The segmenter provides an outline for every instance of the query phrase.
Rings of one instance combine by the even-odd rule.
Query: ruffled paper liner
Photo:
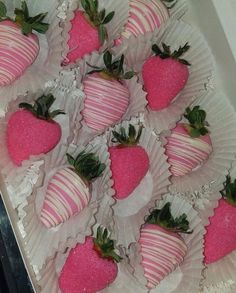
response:
[[[19,109],[18,105],[22,102],[26,102],[31,103],[43,94],[52,93],[56,99],[51,109],[61,109],[65,111],[66,115],[60,115],[53,119],[61,125],[62,135],[60,142],[52,151],[47,154],[50,154],[58,149],[60,144],[66,144],[71,142],[81,126],[80,122],[82,118],[80,113],[83,106],[83,93],[76,88],[76,83],[68,83],[69,88],[65,84],[69,79],[72,80],[73,73],[67,73],[62,73],[59,79],[54,84],[50,83],[44,91],[38,91],[35,93],[30,93],[24,96],[20,96],[9,104],[5,117],[0,120],[0,161],[1,171],[7,186],[7,188],[12,204],[13,208],[23,209],[21,205],[26,205],[26,199],[31,193],[33,187],[37,180],[39,173],[39,168],[43,163],[42,159],[47,155],[42,154],[38,156],[31,156],[29,160],[23,161],[21,166],[16,166],[11,159],[8,152],[6,141],[6,130],[8,122],[12,114]]]
[[[115,1],[117,0],[99,0],[99,10],[106,9],[107,14],[112,11],[115,11],[115,14],[113,18],[106,26],[107,31],[108,35],[108,39],[104,43],[99,50],[99,52],[103,52],[107,47],[112,47],[114,40],[119,37],[120,33],[121,33],[128,18],[128,14],[129,0]],[[66,60],[66,57],[69,51],[68,40],[69,42],[70,37],[69,33],[72,27],[71,22],[75,15],[75,11],[79,9],[84,10],[79,4],[78,0],[65,0],[59,8],[60,13],[58,15],[62,20],[61,24],[63,28],[63,40],[64,38],[63,46],[65,49],[63,56],[63,60]],[[65,66],[65,68],[73,68],[78,66],[79,59],[74,63]],[[86,54],[82,59],[90,55],[91,54]],[[98,52],[97,50],[93,52]]]
[[[39,39],[40,49],[38,56],[34,62],[24,73],[21,77],[14,81],[11,85],[0,88],[0,98],[1,107],[5,108],[8,102],[17,98],[18,95],[24,95],[27,91],[34,92],[40,89],[43,89],[45,82],[58,77],[61,66],[63,50],[63,44],[62,29],[59,25],[60,20],[57,16],[58,11],[57,9],[59,4],[57,0],[39,0],[41,1],[26,0],[31,15],[35,15],[41,12],[49,12],[45,19],[50,25],[48,30],[45,35],[36,33]],[[17,0],[10,0],[6,1],[5,0],[9,15],[13,15],[14,7],[21,7],[21,1]]]
[[[126,111],[119,121],[114,122],[114,124],[107,127],[107,129],[112,126],[113,126],[123,120],[127,120],[137,116],[141,113],[144,113],[144,110],[147,104],[146,98],[146,93],[143,91],[142,86],[138,81],[136,75],[132,79],[128,80],[124,80],[124,85],[126,85],[128,89],[130,94],[130,98],[128,107]],[[87,73],[91,71],[91,67],[87,64],[98,66],[96,67],[104,67],[103,58],[103,54],[94,53],[86,56],[80,63],[79,61],[79,66],[81,74],[77,76],[78,87],[83,91],[83,79]],[[80,140],[85,144],[91,139],[95,136],[101,134],[106,130],[98,132],[99,131],[94,130],[86,125],[82,119],[82,128],[79,134]],[[119,49],[115,51],[115,57],[118,58],[123,54]]]
[[[108,154],[105,140],[101,139],[97,139],[85,147],[86,152],[92,152],[97,154],[102,162],[107,166],[101,177],[97,178],[92,184],[91,200],[87,207],[85,207],[82,211],[65,222],[54,228],[47,229],[40,220],[40,212],[42,208],[48,184],[53,175],[60,169],[68,166],[66,159],[66,153],[70,154],[74,157],[85,148],[81,146],[72,145],[68,146],[62,144],[57,153],[55,152],[49,157],[47,157],[41,169],[41,174],[32,194],[28,199],[28,205],[24,208],[25,216],[22,221],[24,229],[24,239],[25,247],[30,263],[36,270],[40,270],[48,259],[52,258],[55,254],[56,251],[61,251],[66,248],[68,243],[77,237],[78,242],[84,242],[84,237],[92,234],[91,229],[95,222],[95,215],[97,212],[99,201],[101,201],[103,196],[109,194],[109,186],[110,170],[108,166]],[[113,199],[111,198],[109,203],[113,204]]]
[[[126,57],[126,60],[129,67],[134,69],[135,72],[139,73],[139,82],[143,84],[142,73],[141,73],[143,64],[153,53],[151,48],[153,44],[157,44],[161,46],[162,42],[171,46],[171,50],[175,50],[182,46],[187,42],[190,44],[191,48],[184,54],[183,58],[187,60],[192,64],[189,68],[189,78],[185,87],[166,109],[158,111],[153,111],[147,106],[146,116],[147,124],[158,132],[172,128],[180,118],[187,106],[191,104],[195,99],[203,94],[207,88],[214,71],[214,63],[211,51],[204,37],[197,29],[182,21],[175,20],[171,20],[162,26],[160,30],[156,30],[152,33],[148,33],[137,38],[132,37],[126,42],[124,42],[120,49]]]
[[[198,105],[206,111],[207,115],[206,119],[210,125],[209,128],[213,151],[206,162],[188,174],[178,177],[171,176],[172,185],[169,187],[170,191],[185,192],[192,192],[200,190],[204,185],[208,185],[213,182],[217,182],[219,185],[223,183],[230,167],[235,158],[236,142],[236,114],[229,101],[224,94],[211,92],[211,93],[204,95],[193,103],[191,107]]]
[[[117,241],[118,245],[122,245],[127,248],[130,243],[137,241],[139,234],[139,229],[145,215],[149,209],[158,198],[161,198],[161,194],[165,194],[170,183],[169,178],[170,177],[169,166],[166,155],[164,154],[164,150],[158,138],[152,130],[148,128],[143,128],[142,134],[138,145],[144,148],[149,157],[150,165],[149,170],[136,189],[132,193],[130,196],[123,200],[116,200],[116,204],[113,206],[114,214],[114,222],[115,224],[113,232],[113,238]],[[138,118],[134,118],[129,121],[125,121],[108,130],[105,134],[109,147],[114,145],[111,140],[112,138],[112,130],[119,131],[120,127],[124,127],[127,132],[130,123],[138,130],[142,120]],[[111,186],[113,185],[113,181],[111,178]]]
[[[152,209],[156,207],[163,207],[167,202],[171,202],[171,210],[173,217],[177,217],[184,213],[186,214],[190,225],[190,229],[194,229],[192,234],[181,234],[188,248],[187,253],[182,264],[174,271],[165,278],[161,282],[156,288],[149,291],[151,292],[180,293],[198,292],[200,283],[203,277],[201,273],[203,268],[203,237],[205,230],[197,213],[189,203],[178,197],[167,194],[163,198],[157,205],[153,205]],[[130,263],[134,268],[134,274],[136,278],[143,281],[146,286],[147,281],[144,275],[144,271],[141,262],[140,247],[138,243],[131,244],[130,253]]]

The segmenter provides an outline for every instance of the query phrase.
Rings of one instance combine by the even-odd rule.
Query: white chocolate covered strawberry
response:
[[[141,263],[144,270],[144,275],[147,280],[147,289],[154,289],[164,278],[172,272],[182,263],[187,252],[187,247],[183,239],[178,233],[190,233],[193,231],[189,231],[189,222],[185,213],[177,218],[173,218],[170,209],[170,203],[166,203],[162,209],[155,209],[147,218],[146,222],[141,229],[141,232],[139,242],[141,249],[140,253],[142,257]]]
[[[42,223],[48,228],[54,227],[66,221],[74,215],[80,212],[89,204],[91,197],[90,182],[101,175],[105,168],[105,164],[101,163],[95,154],[83,151],[74,159],[71,155],[67,154],[68,162],[73,167],[67,167],[63,168],[56,173],[49,182],[40,216]]]
[[[130,94],[127,86],[123,83],[123,79],[131,79],[134,75],[133,71],[124,72],[123,66],[124,60],[124,55],[119,59],[112,61],[112,56],[110,52],[106,51],[103,57],[105,68],[91,67],[95,68],[83,79],[84,92],[86,97],[84,103],[84,109],[82,113],[85,122],[89,128],[98,131],[104,131],[108,127],[119,121],[126,111],[128,107]]]
[[[0,2],[0,75],[0,86],[5,86],[11,84],[16,79],[20,77],[29,66],[33,63],[37,56],[39,51],[39,41],[37,36],[32,32],[33,30],[43,34],[48,30],[49,24],[43,23],[43,19],[46,17],[47,13],[39,14],[33,17],[30,17],[27,5],[25,1],[22,1],[22,5],[21,9],[16,8],[14,12],[16,17],[12,19],[7,16],[7,10],[5,5],[1,0]]]
[[[207,122],[205,121],[206,117],[206,112],[200,109],[200,106],[195,106],[193,109],[187,108],[184,116],[189,122],[189,124],[185,123],[178,123],[176,127],[171,130],[171,135],[167,139],[166,150],[166,154],[168,157],[168,161],[171,166],[170,170],[173,176],[182,176],[190,172],[194,169],[199,166],[207,160],[212,151],[212,144],[211,139],[206,126],[209,126]]]

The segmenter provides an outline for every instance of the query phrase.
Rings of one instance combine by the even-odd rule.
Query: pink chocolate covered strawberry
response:
[[[130,124],[129,129],[128,136],[125,130],[122,126],[119,133],[113,130],[113,142],[120,143],[116,146],[110,147],[109,150],[111,162],[112,179],[114,180],[114,188],[116,192],[115,197],[120,200],[127,198],[134,190],[140,183],[145,176],[149,168],[149,158],[144,148],[138,145],[142,130],[141,126],[137,135],[136,131],[134,126]]]
[[[32,155],[46,154],[56,146],[61,137],[61,128],[59,124],[52,119],[61,114],[66,114],[60,110],[55,110],[51,112],[49,110],[55,100],[52,94],[40,96],[33,105],[26,103],[21,103],[18,107],[23,108],[15,112],[11,115],[7,125],[6,137],[7,139],[7,146],[9,154],[13,162],[17,165],[21,165],[22,161],[27,160]]]
[[[126,85],[121,81],[132,78],[134,75],[133,71],[124,72],[123,66],[124,60],[123,54],[120,59],[112,62],[112,55],[108,50],[104,54],[103,58],[105,66],[104,68],[100,68],[92,66],[94,69],[83,79],[84,92],[86,96],[84,104],[84,109],[82,113],[87,126],[97,131],[103,131],[108,127],[119,121],[126,111],[128,107],[130,94]]]
[[[190,46],[187,43],[182,47],[172,53],[169,46],[163,43],[163,52],[156,44],[151,47],[155,55],[148,58],[145,62],[142,69],[142,75],[145,89],[147,93],[147,98],[150,109],[154,111],[158,111],[168,107],[171,102],[182,90],[185,86],[188,80],[189,74],[188,67],[190,63],[184,59],[182,59],[182,55],[189,50]]]
[[[121,257],[115,252],[114,241],[109,238],[107,229],[103,230],[100,226],[97,231],[97,238],[90,237],[86,237],[84,244],[77,244],[77,246],[71,250],[59,276],[59,286],[62,293],[97,293],[104,289],[116,279],[118,271],[117,263],[121,261]]]
[[[14,12],[16,18],[12,19],[7,16],[7,10],[5,5],[1,0],[0,2],[0,75],[0,86],[5,86],[11,84],[16,79],[20,77],[29,66],[33,63],[37,56],[39,51],[39,44],[38,37],[32,33],[33,30],[43,34],[48,30],[49,24],[41,22],[46,17],[47,13],[39,14],[33,17],[29,17],[29,12],[25,1],[22,2],[22,8],[20,9],[16,8]]]
[[[184,116],[189,122],[189,124],[185,123],[178,123],[176,127],[171,130],[171,135],[167,138],[166,153],[168,157],[168,161],[171,166],[170,170],[173,176],[182,176],[190,172],[197,167],[207,160],[209,156],[212,151],[212,144],[210,136],[206,127],[210,125],[205,121],[206,117],[206,112],[200,109],[200,106],[195,106],[193,109],[187,108]]]
[[[184,214],[174,219],[170,210],[170,203],[166,203],[162,209],[155,209],[147,218],[146,222],[141,229],[139,243],[141,247],[140,253],[142,257],[141,263],[144,269],[144,274],[147,280],[147,285],[148,289],[154,289],[162,280],[179,266],[183,261],[187,251],[187,247],[183,239],[178,233],[193,233],[189,229],[189,223],[186,214]]]
[[[215,209],[214,214],[210,219],[210,224],[206,228],[207,232],[205,236],[205,248],[204,246],[205,262],[206,264],[210,264],[219,260],[236,249],[236,231],[235,227],[236,219],[236,180],[232,181],[228,175],[224,184],[224,188],[221,192],[223,198],[219,202],[219,206]]]
[[[101,163],[95,154],[82,151],[75,159],[67,153],[68,163],[73,166],[63,168],[56,173],[49,182],[46,193],[40,218],[43,224],[48,228],[54,227],[64,222],[74,215],[80,212],[89,204],[91,197],[90,182],[101,175],[105,168],[105,164]]]
[[[114,15],[114,11],[113,11],[106,15],[106,10],[104,9],[98,12],[98,0],[81,0],[81,4],[84,10],[84,11],[80,10],[80,9],[75,12],[75,15],[71,22],[72,27],[69,33],[70,37],[68,43],[69,48],[70,50],[64,63],[66,65],[72,63],[81,58],[86,54],[99,49],[102,45],[107,37],[107,31],[105,25],[111,21]]]

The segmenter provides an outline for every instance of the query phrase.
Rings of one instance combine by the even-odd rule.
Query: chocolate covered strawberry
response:
[[[210,264],[219,260],[236,249],[236,231],[235,227],[236,219],[236,178],[233,182],[230,176],[227,176],[226,181],[224,184],[224,189],[220,192],[224,198],[220,199],[218,207],[214,211],[214,215],[210,219],[210,224],[206,228],[207,232],[205,235],[205,244],[204,248],[205,262],[206,264]]]
[[[189,223],[186,214],[184,214],[176,218],[171,215],[170,207],[170,203],[166,203],[162,209],[155,209],[147,218],[145,223],[142,227],[139,242],[141,248],[140,253],[142,257],[141,263],[144,270],[144,275],[147,280],[147,289],[154,289],[164,278],[176,269],[183,261],[187,251],[187,247],[183,239],[179,233],[193,233],[189,229]]]
[[[11,84],[16,79],[20,77],[24,72],[35,60],[39,52],[39,41],[37,35],[31,32],[34,31],[44,34],[48,30],[49,24],[43,22],[43,19],[46,17],[47,13],[39,14],[33,17],[30,17],[26,2],[23,0],[21,9],[16,8],[14,12],[15,14],[14,20],[7,16],[7,10],[5,5],[1,0],[0,2],[0,75],[0,86],[5,86]]]
[[[81,4],[84,10],[84,11],[78,9],[75,13],[74,17],[71,21],[72,27],[69,33],[70,37],[68,43],[69,48],[69,52],[65,61],[64,60],[64,65],[72,63],[81,58],[86,54],[99,49],[107,38],[106,24],[111,21],[115,13],[114,10],[106,15],[106,9],[98,10],[98,0],[81,0]]]
[[[155,44],[151,47],[155,55],[148,58],[143,65],[142,71],[142,75],[145,89],[147,93],[147,98],[150,109],[154,111],[158,111],[168,107],[172,100],[182,91],[185,86],[187,82],[189,77],[189,73],[188,66],[190,66],[190,63],[184,59],[182,59],[182,55],[188,51],[190,47],[187,43],[182,47],[172,53],[170,47],[163,43],[163,51]]]
[[[90,182],[101,175],[105,168],[105,164],[101,163],[99,159],[95,154],[83,151],[74,159],[71,155],[67,154],[68,162],[73,167],[67,167],[63,168],[54,174],[48,185],[40,217],[43,224],[48,228],[54,227],[66,221],[71,217],[79,213],[89,204],[91,197]]]
[[[178,123],[176,127],[171,130],[171,135],[167,139],[166,150],[166,154],[168,157],[168,161],[171,166],[170,170],[173,176],[182,176],[190,172],[197,167],[207,160],[209,156],[212,151],[212,144],[208,129],[206,127],[210,125],[206,121],[206,112],[200,109],[200,106],[195,106],[193,109],[187,108],[184,116],[189,122],[189,124],[185,123]]]
[[[82,292],[97,293],[104,289],[116,279],[118,271],[117,263],[121,261],[121,257],[115,252],[114,241],[108,237],[108,230],[100,227],[97,230],[97,234],[96,238],[90,237],[86,237],[84,244],[77,244],[77,246],[71,250],[59,276],[59,286],[62,293],[84,293]]]
[[[21,165],[22,161],[27,160],[32,155],[46,154],[55,147],[60,140],[61,136],[61,128],[59,124],[52,119],[58,115],[65,114],[62,110],[55,110],[50,113],[50,108],[55,100],[54,96],[51,94],[43,95],[37,99],[33,105],[26,103],[20,103],[19,106],[21,109],[13,113],[10,117],[7,125],[6,136],[7,146],[9,154],[13,162],[17,165]]]
[[[84,92],[86,96],[84,103],[84,109],[82,112],[86,125],[96,131],[103,131],[108,127],[119,121],[126,111],[128,107],[130,94],[128,88],[123,82],[123,80],[132,78],[134,75],[133,71],[124,72],[123,66],[124,60],[123,54],[119,60],[112,61],[112,56],[110,52],[106,51],[103,57],[105,68],[99,68],[94,66],[90,66],[94,68],[83,80]]]
[[[128,134],[122,126],[119,133],[115,131],[112,132],[114,137],[112,141],[119,143],[117,146],[113,146],[109,148],[111,164],[112,178],[114,182],[114,188],[116,192],[115,197],[120,200],[127,198],[135,189],[140,183],[147,173],[149,169],[149,158],[144,148],[138,145],[139,141],[142,131],[142,127],[139,128],[138,134],[137,134],[134,126],[130,124]]]

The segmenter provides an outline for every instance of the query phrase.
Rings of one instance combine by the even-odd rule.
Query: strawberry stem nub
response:
[[[170,46],[169,46],[164,43],[162,43],[163,50],[156,44],[155,43],[152,47],[152,50],[156,56],[158,56],[162,59],[164,59],[171,58],[176,60],[185,65],[189,66],[191,65],[187,60],[180,58],[185,53],[190,49],[190,45],[187,43],[182,47],[180,46],[178,50],[176,50],[173,52],[171,52]]]
[[[73,166],[77,174],[84,180],[88,183],[93,179],[97,178],[98,177],[102,174],[106,167],[106,165],[105,164],[100,162],[99,158],[93,153],[86,153],[85,151],[81,151],[76,158],[74,158],[69,154],[67,154],[67,157],[69,164]]]
[[[49,111],[51,107],[55,100],[55,97],[51,94],[47,94],[49,95],[43,95],[38,98],[33,105],[26,103],[21,103],[20,102],[19,107],[29,111],[38,118],[44,120],[51,120],[58,115],[63,114],[65,114],[65,112],[61,110],[55,110],[51,112]]]
[[[189,231],[189,223],[187,219],[187,215],[185,213],[178,217],[174,218],[173,217],[171,213],[170,208],[171,204],[170,203],[166,203],[162,209],[154,209],[151,213],[147,218],[145,222],[144,223],[157,225],[172,232],[179,233],[184,233],[189,234],[193,232],[194,231]]]
[[[143,126],[140,126],[138,132],[138,134],[134,126],[130,124],[129,126],[128,135],[124,127],[121,127],[119,132],[113,131],[112,132],[113,135],[112,142],[116,143],[120,143],[120,145],[125,146],[130,146],[137,145],[139,142],[142,132]]]
[[[108,230],[105,228],[104,230],[102,227],[98,227],[97,232],[96,238],[94,238],[94,243],[95,249],[101,256],[103,258],[111,259],[116,262],[118,263],[123,259],[113,250],[115,250],[114,243],[114,241],[109,238],[108,235]]]
[[[190,125],[187,125],[186,128],[189,133],[191,137],[196,138],[203,136],[209,133],[207,126],[209,126],[208,122],[204,119],[206,119],[206,113],[204,110],[200,109],[200,106],[194,106],[192,110],[188,107],[185,112],[184,117],[189,121]]]
[[[228,174],[226,177],[226,180],[223,185],[224,185],[224,188],[220,192],[224,199],[230,204],[234,206],[236,206],[236,178],[232,183],[232,180],[230,176]]]

